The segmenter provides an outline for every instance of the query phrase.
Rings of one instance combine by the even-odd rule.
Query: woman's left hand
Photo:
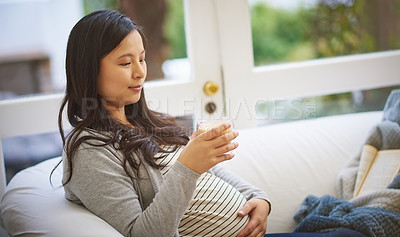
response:
[[[250,215],[250,220],[237,236],[239,237],[243,237],[247,236],[252,237],[258,237],[262,236],[266,233],[267,223],[267,219],[270,209],[270,204],[266,200],[260,199],[250,199],[238,212],[238,216],[245,217],[243,216]]]

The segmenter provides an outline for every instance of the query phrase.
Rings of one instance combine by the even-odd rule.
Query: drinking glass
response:
[[[231,125],[229,128],[222,132],[222,134],[232,132],[233,128],[233,120],[227,117],[220,117],[222,118],[206,120],[201,120],[196,123],[196,129],[199,134],[207,131],[219,125],[227,122],[231,124]],[[233,152],[234,151],[230,151],[226,153],[224,154],[232,154]]]
[[[199,120],[196,124],[196,129],[199,134],[218,126],[219,125],[220,125],[227,122],[231,124],[231,127],[221,133],[224,134],[230,132],[232,132],[233,128],[233,124],[232,119],[231,119],[227,117],[221,117],[221,118],[206,120]]]

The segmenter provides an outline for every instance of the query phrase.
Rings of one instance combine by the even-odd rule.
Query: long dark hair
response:
[[[143,90],[138,102],[125,106],[125,114],[132,126],[123,125],[111,117],[103,105],[97,90],[97,81],[99,73],[101,59],[114,50],[128,34],[136,29],[145,40],[142,28],[120,12],[109,10],[103,10],[94,12],[84,17],[73,27],[68,40],[66,56],[66,72],[67,82],[65,95],[60,108],[58,121],[60,133],[62,137],[69,170],[69,175],[62,185],[68,184],[72,176],[73,156],[82,143],[87,143],[97,146],[111,145],[122,152],[124,168],[127,174],[134,178],[128,170],[129,166],[134,172],[136,178],[138,174],[138,169],[142,162],[154,167],[159,167],[155,161],[155,155],[160,152],[169,152],[162,149],[165,144],[174,145],[174,150],[188,142],[188,137],[185,129],[177,125],[172,117],[150,110],[147,106]],[[68,119],[73,128],[66,138],[62,125],[62,114],[66,106]],[[96,133],[86,133],[89,135],[80,135],[84,131],[96,131]],[[141,154],[139,160],[133,157],[134,153]]]

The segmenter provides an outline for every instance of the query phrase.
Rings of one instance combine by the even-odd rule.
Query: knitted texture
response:
[[[400,149],[400,90],[393,90],[390,94],[386,102],[383,112],[382,122],[378,123],[370,132],[368,137],[365,143],[374,146],[379,150],[392,149]],[[339,172],[336,188],[338,197],[345,200],[352,199],[361,155],[361,147],[360,149],[359,155],[350,160],[344,169]]]
[[[381,237],[400,236],[400,174],[396,176],[387,189],[371,193],[353,198],[353,194],[361,155],[361,154],[350,160],[346,167],[339,172],[336,189],[337,189],[338,198],[327,195],[320,198],[310,195],[306,198],[293,218],[299,223],[294,231],[301,232],[321,232],[330,231],[343,228],[352,229],[363,233],[368,236]],[[382,122],[378,123],[371,131],[365,143],[374,146],[379,150],[396,149],[400,149],[400,90],[393,90],[389,96],[384,108]]]
[[[400,115],[399,117],[400,111],[400,90],[392,90],[386,102],[384,109],[383,119],[381,120],[385,121],[387,120],[390,121],[395,122],[400,125]]]
[[[383,208],[365,207],[356,207],[349,202],[338,199],[329,195],[326,195],[320,198],[310,195],[305,200],[294,217],[295,221],[299,222],[294,232],[325,232],[343,228],[355,230],[371,237],[395,237],[399,236],[400,224],[400,214]]]

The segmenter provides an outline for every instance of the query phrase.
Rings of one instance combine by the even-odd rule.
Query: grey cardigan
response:
[[[160,171],[156,168],[150,166],[143,162],[139,169],[139,178],[131,179],[124,170],[122,162],[122,154],[111,145],[100,147],[84,144],[77,151],[74,156],[73,174],[69,183],[64,186],[66,199],[78,204],[83,205],[89,210],[107,222],[124,236],[179,236],[178,225],[191,199],[196,186],[196,182],[200,175],[186,167],[177,161],[171,168],[164,179]],[[269,200],[265,192],[253,186],[222,168],[217,166],[208,171],[229,183],[245,196],[247,200],[254,198]],[[64,173],[63,182],[68,174],[68,170],[65,153],[63,154]],[[81,136],[87,133],[83,132]]]

